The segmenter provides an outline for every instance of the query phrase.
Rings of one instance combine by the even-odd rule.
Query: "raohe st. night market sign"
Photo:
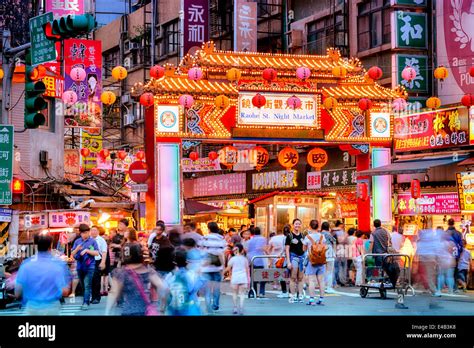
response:
[[[394,131],[395,151],[405,151],[420,150],[461,146],[469,145],[469,133],[468,110],[464,107],[458,107],[431,112],[408,115],[400,115],[395,117],[394,124]]]

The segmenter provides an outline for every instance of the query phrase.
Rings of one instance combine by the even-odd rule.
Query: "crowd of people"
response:
[[[299,218],[267,238],[259,227],[242,225],[239,231],[232,228],[225,233],[216,222],[208,222],[208,233],[204,235],[192,221],[186,223],[181,231],[176,228],[168,229],[163,221],[158,221],[150,234],[139,233],[129,225],[129,220],[123,219],[118,222],[118,227],[109,234],[100,226],[79,225],[76,237],[69,242],[69,250],[61,258],[51,252],[52,237],[44,233],[34,237],[39,252],[34,256],[39,262],[31,262],[33,257],[22,263],[16,278],[16,295],[22,299],[29,314],[57,314],[65,296],[75,298],[76,287],[80,282],[83,294],[82,310],[86,310],[106,297],[106,314],[116,313],[115,307],[124,315],[136,316],[166,314],[171,315],[193,315],[210,314],[220,311],[221,282],[229,279],[232,290],[233,314],[243,314],[245,299],[249,297],[265,298],[267,282],[260,281],[251,283],[251,269],[282,268],[287,276],[273,283],[274,289],[281,288],[278,298],[288,298],[289,303],[304,303],[311,306],[325,305],[325,294],[335,292],[337,287],[362,285],[366,281],[362,267],[385,267],[383,256],[364,259],[365,254],[402,253],[407,240],[399,231],[389,233],[376,218],[373,223],[374,231],[369,235],[350,227],[346,232],[343,222],[338,221],[332,226],[327,222],[312,221],[305,227]],[[447,232],[441,229],[421,231],[417,240],[415,256],[421,281],[434,296],[439,296],[444,287],[450,292],[466,288],[466,279],[471,259],[462,236],[454,227],[454,221],[450,220]],[[398,274],[389,274],[392,283],[396,283]],[[201,309],[200,298],[204,298],[205,307]],[[65,259],[75,260],[66,267]]]

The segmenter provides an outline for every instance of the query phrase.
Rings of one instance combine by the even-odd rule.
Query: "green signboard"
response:
[[[392,0],[391,3],[392,7],[394,5],[405,5],[412,6],[423,7],[427,5],[427,0]]]
[[[31,47],[31,59],[32,65],[37,65],[48,62],[56,60],[56,55],[55,42],[52,40],[48,40],[45,35],[43,30],[42,25],[48,22],[53,21],[53,12],[47,13],[30,19],[29,26],[30,31]]]
[[[427,18],[426,13],[420,13],[400,11],[393,11],[393,36],[392,44],[393,48],[408,48],[427,49]]]
[[[423,55],[395,55],[395,62],[397,78],[397,83],[405,87],[408,92],[424,93],[428,93],[429,84],[429,80],[430,76],[428,70],[428,57]],[[408,81],[402,78],[402,72],[405,67],[412,67],[416,72],[416,76],[413,80]]]
[[[12,205],[12,191],[13,169],[13,144],[14,128],[10,125],[0,125],[0,205]]]

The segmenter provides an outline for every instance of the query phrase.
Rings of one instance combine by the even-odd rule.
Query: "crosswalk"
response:
[[[81,303],[77,304],[73,304],[67,303],[62,305],[61,306],[59,316],[70,316],[81,315],[81,313],[85,313],[81,310]],[[29,315],[26,312],[25,307],[20,308],[16,307],[12,308],[9,308],[4,310],[0,310],[0,316],[25,316]]]

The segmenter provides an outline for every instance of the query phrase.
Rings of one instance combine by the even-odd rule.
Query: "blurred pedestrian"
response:
[[[370,239],[370,252],[376,254],[384,254],[388,253],[388,249],[390,236],[388,231],[382,227],[381,221],[378,219],[373,220],[373,225],[375,229],[373,233],[371,234]],[[383,257],[379,256],[375,256],[375,264],[377,267],[381,267],[383,262]]]
[[[355,236],[356,230],[355,228],[349,228],[347,232],[348,235],[346,241],[345,253],[347,258],[347,268],[349,277],[346,284],[350,286],[355,286],[356,270],[355,260],[356,256],[355,253],[356,251],[355,244],[358,238]]]
[[[348,273],[347,262],[347,257],[345,253],[347,242],[347,236],[345,231],[343,222],[337,220],[334,227],[332,231],[333,236],[336,238],[336,250],[335,269],[335,279],[337,284],[341,286],[347,285],[347,277]]]
[[[196,243],[196,245],[200,245],[199,244],[202,239],[202,235],[198,234],[196,230],[196,224],[194,221],[190,221],[184,225],[184,232],[181,236],[182,241],[183,240],[189,238],[193,239]]]
[[[120,264],[122,249],[123,242],[125,237],[125,233],[128,229],[129,224],[129,220],[123,217],[118,223],[118,227],[116,231],[116,234],[112,237],[110,247],[113,254],[113,262],[111,265],[112,270],[119,266]]]
[[[325,257],[327,249],[325,238],[320,232],[318,232],[319,225],[317,220],[310,220],[310,229],[307,235],[303,241],[303,250],[308,253],[307,262],[305,269],[305,274],[308,279],[309,294],[310,298],[307,305],[323,305],[325,290],[325,284],[324,280],[326,271],[326,262]],[[324,259],[324,263],[312,264],[311,260],[312,246],[315,244],[319,244],[324,245]],[[318,301],[315,301],[315,292],[316,284],[318,285],[320,293]]]
[[[96,242],[98,247],[99,255],[95,256],[95,268],[93,277],[92,282],[91,303],[96,304],[100,303],[101,297],[101,274],[103,270],[105,270],[106,266],[107,250],[108,246],[104,238],[98,234],[103,233],[101,234],[105,233],[104,229],[99,226],[92,226],[90,232],[91,236]]]
[[[419,261],[420,274],[422,275],[422,282],[426,289],[434,296],[442,296],[436,290],[436,271],[438,263],[437,260],[437,255],[439,248],[439,244],[440,242],[434,230],[420,230],[418,234],[417,249],[416,253],[418,257]]]
[[[261,235],[261,231],[259,227],[255,227],[253,230],[253,237],[249,242],[247,248],[247,257],[250,265],[253,257],[262,256],[266,255],[268,250],[267,239]],[[252,286],[254,291],[250,296],[251,298],[254,295],[260,298],[265,298],[265,288],[266,282],[262,281],[264,282],[260,282],[260,289],[257,295],[257,282],[253,282]],[[253,267],[255,269],[262,269],[266,267],[265,259],[261,258],[257,258],[254,260]]]
[[[20,267],[16,277],[15,290],[15,294],[17,298],[23,298],[23,303],[26,303],[26,313],[29,315],[59,315],[60,307],[60,300],[63,296],[67,296],[69,292],[69,287],[71,278],[66,263],[55,257],[51,254],[51,250],[53,239],[50,235],[39,234],[34,237],[34,241],[37,246],[37,254],[25,260]]]
[[[291,226],[286,224],[287,228],[287,234],[284,234],[285,227],[283,231],[279,231],[275,236],[270,239],[269,244],[269,249],[268,253],[271,255],[277,255],[278,257],[271,260],[273,269],[276,267],[276,263],[278,259],[285,256],[285,245],[286,235],[290,232]],[[289,295],[287,291],[286,281],[282,280],[280,283],[281,289],[281,293],[276,296],[279,298],[288,298]]]
[[[453,254],[453,247],[455,247],[453,241],[449,237],[442,229],[438,228],[437,240],[439,240],[439,244],[437,254],[438,273],[437,278],[437,288],[436,295],[440,295],[442,291],[445,284],[447,285],[449,295],[452,294],[454,290],[454,273],[456,265],[456,260]]]
[[[285,242],[286,258],[288,260],[287,266],[291,273],[290,276],[290,287],[291,295],[290,293],[289,303],[294,303],[303,302],[304,298],[303,289],[304,284],[303,277],[304,279],[303,266],[304,259],[303,240],[303,236],[301,232],[302,223],[300,219],[294,219],[292,223],[293,229],[287,237]]]
[[[456,279],[458,283],[461,287],[464,292],[468,291],[467,290],[467,286],[468,272],[469,272],[472,260],[472,255],[470,251],[466,248],[467,242],[466,244],[466,240],[463,240],[463,249],[461,253],[457,267],[457,279]]]
[[[363,240],[364,233],[358,230],[356,233],[356,238],[357,238],[354,244],[353,250],[355,270],[355,285],[358,286],[362,285],[364,281],[363,277],[362,277],[364,249],[364,238]]]
[[[143,262],[143,255],[141,247],[138,243],[128,243],[123,246],[124,252],[123,267],[115,269],[112,274],[112,287],[107,300],[106,315],[110,315],[113,307],[117,302],[119,298],[122,298],[122,316],[134,316],[157,315],[158,312],[154,304],[151,302],[148,290],[150,286],[154,288],[159,292],[163,292],[167,289],[164,283],[152,268],[146,266]]]
[[[249,263],[247,259],[243,254],[243,247],[241,243],[236,243],[233,252],[234,256],[229,260],[229,263],[225,272],[231,272],[231,284],[233,292],[232,294],[233,304],[233,314],[243,314],[243,310],[246,293],[249,287],[250,281]]]
[[[206,253],[207,258],[202,267],[202,273],[207,282],[206,287],[206,305],[208,313],[219,310],[220,292],[220,287],[222,279],[222,274],[224,267],[224,254],[227,243],[226,243],[222,234],[223,230],[219,229],[217,222],[212,221],[208,223],[208,229],[210,233],[204,237],[201,243],[202,250]]]
[[[81,239],[77,239],[73,246],[73,250],[71,255],[77,262],[77,270],[80,282],[83,289],[84,290],[82,310],[86,310],[89,308],[92,288],[92,280],[94,275],[96,263],[94,257],[99,255],[99,248],[96,241],[90,237],[90,227],[86,224],[80,224],[79,229],[81,233]]]
[[[325,283],[326,287],[325,292],[328,293],[333,293],[335,292],[333,287],[335,283],[335,279],[334,277],[335,273],[334,269],[335,265],[335,254],[337,242],[335,238],[330,231],[330,224],[326,221],[321,224],[321,233],[325,238],[326,243],[327,247],[326,254],[326,260]]]

